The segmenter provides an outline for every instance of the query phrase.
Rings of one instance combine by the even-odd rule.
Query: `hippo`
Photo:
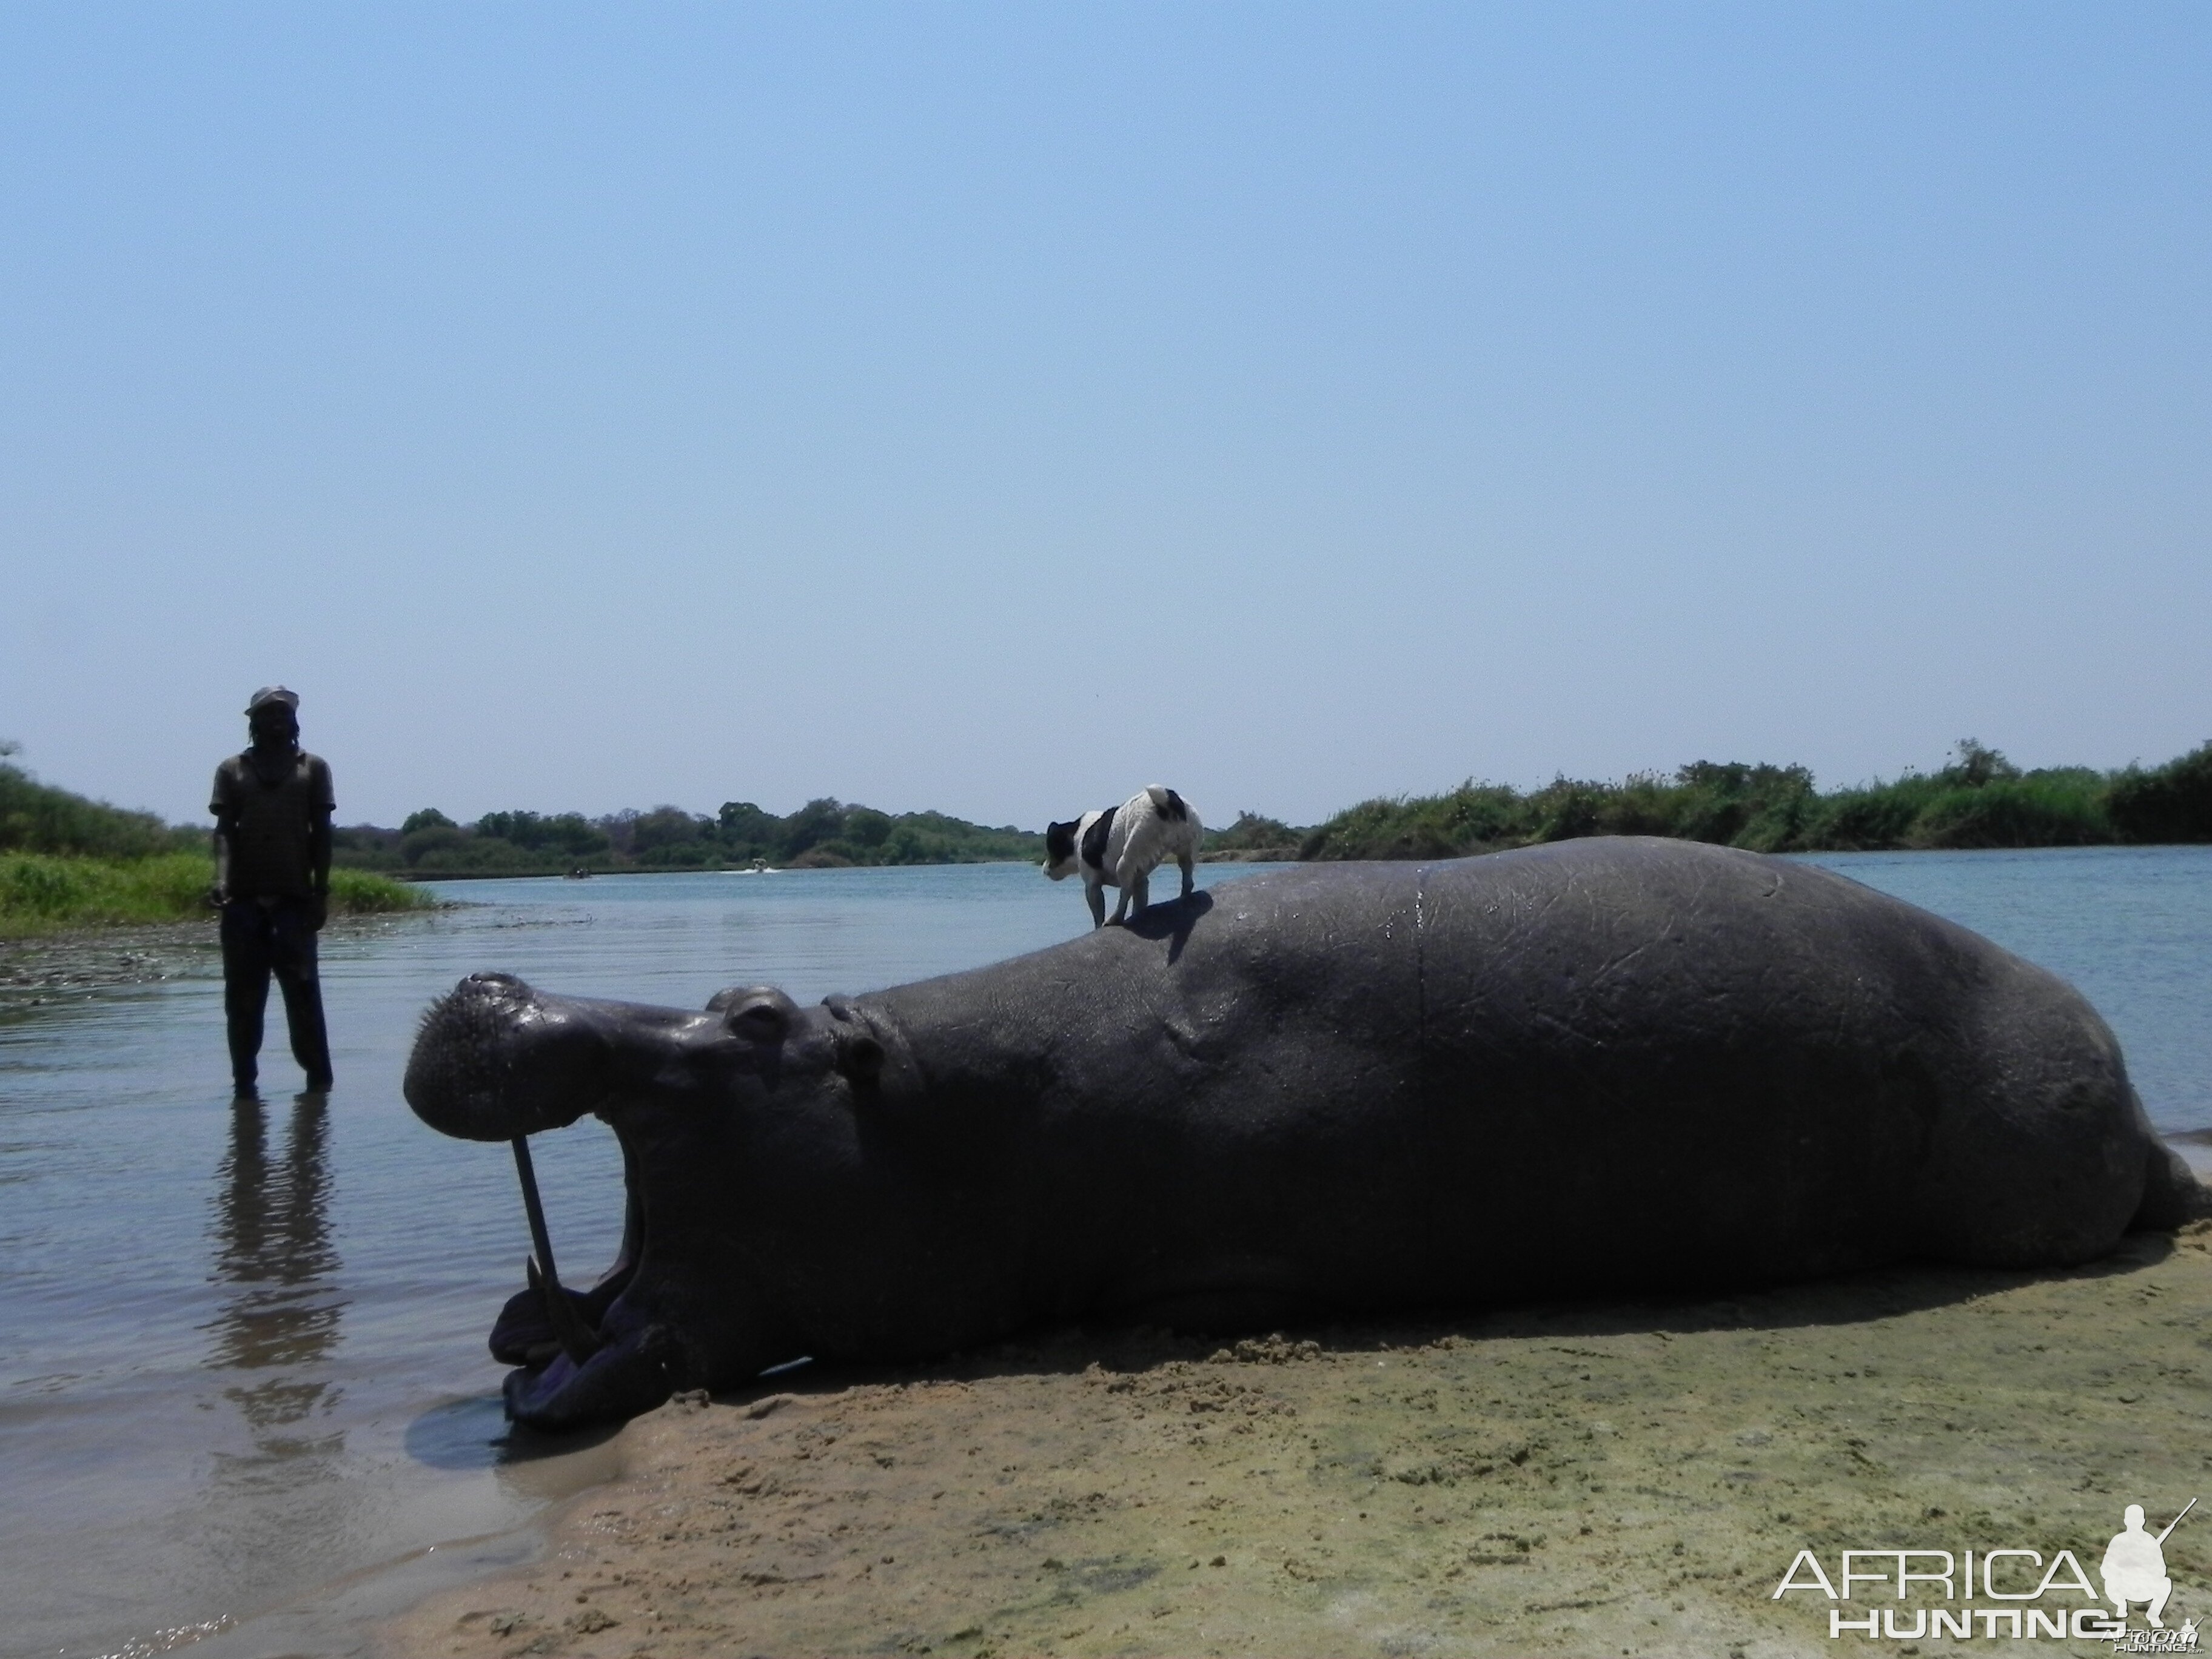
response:
[[[2205,1210],[2208,1194],[2149,1127],[2106,1024],[2066,983],[1963,928],[1820,867],[1699,843],[1592,837],[1444,862],[1309,865],[1231,881],[1061,945],[980,969],[803,1008],[772,987],[725,990],[697,1012],[553,996],[501,974],[473,975],[427,1012],[404,1079],[407,1100],[429,1126],[475,1139],[523,1139],[596,1112],[620,1138],[630,1203],[620,1260],[588,1292],[559,1286],[532,1186],[525,1182],[543,1262],[494,1327],[512,1417],[548,1429],[637,1413],[684,1388],[731,1389],[797,1357],[875,1364],[940,1357],[1042,1322],[1132,1322],[1224,1334],[1311,1320],[1577,1297],[1717,1293],[1911,1262],[2060,1269],[2106,1254],[2130,1228],[2171,1228]]]

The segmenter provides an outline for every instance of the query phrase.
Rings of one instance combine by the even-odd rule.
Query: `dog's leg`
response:
[[[1122,890],[1122,903],[1117,907],[1114,920],[1117,922],[1124,921],[1124,913],[1141,916],[1149,903],[1148,873],[1140,872],[1125,879]]]
[[[1182,875],[1181,898],[1186,901],[1191,897],[1194,890],[1194,857],[1188,850],[1180,854],[1178,860]]]
[[[1094,928],[1104,926],[1105,917],[1102,884],[1086,879],[1085,885],[1085,896],[1094,921]]]

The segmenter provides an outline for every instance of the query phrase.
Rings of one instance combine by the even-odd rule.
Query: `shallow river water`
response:
[[[273,1629],[286,1647],[327,1644],[331,1625],[287,1626],[273,1612],[349,1582],[428,1585],[440,1546],[461,1572],[527,1547],[516,1529],[545,1504],[612,1472],[604,1445],[539,1455],[505,1437],[484,1335],[501,1301],[518,1285],[527,1240],[507,1152],[434,1135],[404,1106],[398,1084],[420,1010],[466,971],[499,967],[561,991],[695,1006],[727,984],[775,981],[803,1001],[979,964],[1074,935],[1088,924],[1079,891],[1020,865],[453,884],[439,890],[465,908],[332,933],[324,957],[338,1085],[326,1103],[280,1091],[293,1074],[274,1006],[259,1106],[229,1101],[213,941],[162,982],[54,992],[0,991],[0,1655],[153,1654],[248,1620],[221,1649]],[[2212,1134],[2212,848],[1824,856],[1815,860],[1961,921],[2071,979],[2114,1025],[2153,1119],[2171,1135]],[[538,1166],[565,1275],[586,1280],[612,1253],[621,1218],[619,1167],[611,1133],[593,1124],[538,1139]],[[1212,866],[1206,884],[1249,873],[1252,866]]]

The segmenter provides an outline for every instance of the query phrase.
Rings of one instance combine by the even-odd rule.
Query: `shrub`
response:
[[[843,823],[844,808],[836,799],[820,798],[808,802],[788,818],[781,821],[780,848],[781,861],[793,865],[809,849],[837,836]]]
[[[1813,775],[1805,767],[1699,761],[1677,770],[1670,807],[1671,833],[1688,839],[1775,851],[1792,847],[1802,834],[1806,816],[1815,797]]]
[[[2112,841],[2112,834],[2104,805],[2101,786],[2084,787],[2076,778],[2038,774],[2025,777],[1999,777],[1979,787],[1944,788],[1923,807],[1909,831],[1908,844],[1923,848],[1966,848],[2096,844]]]
[[[1961,738],[1954,747],[1954,760],[1936,775],[1941,782],[1972,789],[1982,788],[1991,783],[2015,780],[2021,777],[2021,771],[1998,750],[1987,747],[1973,738]]]
[[[577,812],[546,816],[526,811],[488,813],[471,828],[478,839],[496,839],[533,852],[556,855],[571,860],[605,853],[611,846],[609,836]]]
[[[205,842],[206,830],[170,826],[151,813],[125,811],[38,781],[15,765],[0,763],[0,850],[129,860],[185,849]]]
[[[635,817],[630,827],[630,848],[641,858],[659,849],[697,842],[715,827],[714,821],[696,817],[673,805],[662,805]]]
[[[410,867],[428,864],[429,868],[437,868],[452,860],[441,860],[434,855],[450,853],[469,842],[468,834],[450,822],[416,823],[426,815],[413,814],[408,822],[416,826],[404,832],[400,844],[400,856]]]
[[[2127,841],[2143,842],[2197,842],[2212,840],[2212,742],[2150,771],[2132,766],[2112,780],[2107,811],[2117,832]]]
[[[1893,784],[1869,786],[1844,790],[1822,798],[1808,814],[1801,846],[1837,850],[1890,850],[1905,846],[1922,808],[1941,786],[1916,775],[1908,775]]]
[[[423,890],[371,872],[334,868],[331,873],[330,895],[332,913],[351,915],[387,914],[434,907],[436,900]]]
[[[872,849],[883,846],[891,833],[894,823],[890,816],[877,810],[862,806],[853,806],[844,814],[842,839],[858,848]]]
[[[1243,810],[1226,830],[1208,830],[1203,839],[1204,850],[1208,854],[1231,853],[1249,854],[1273,853],[1292,857],[1305,834],[1275,818]]]

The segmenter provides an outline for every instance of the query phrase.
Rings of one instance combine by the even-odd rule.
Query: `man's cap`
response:
[[[272,685],[258,690],[251,698],[245,712],[250,716],[265,706],[276,704],[296,712],[300,700],[296,693],[281,685]]]

